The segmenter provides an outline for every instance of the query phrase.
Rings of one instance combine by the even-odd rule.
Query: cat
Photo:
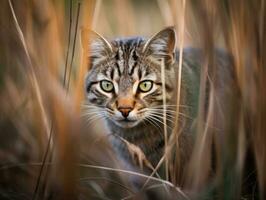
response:
[[[89,59],[90,66],[85,80],[86,98],[90,109],[99,116],[103,118],[106,124],[107,129],[112,136],[111,143],[120,159],[129,166],[140,169],[144,166],[145,170],[154,169],[164,154],[165,149],[164,124],[167,128],[167,132],[170,136],[174,125],[176,106],[177,81],[179,62],[179,51],[176,47],[176,33],[174,27],[167,27],[157,33],[149,39],[138,37],[120,38],[109,41],[95,32],[91,34],[93,39],[90,44]],[[198,49],[188,48],[183,50],[182,72],[181,89],[179,105],[178,131],[181,132],[179,138],[180,158],[182,165],[180,170],[185,169],[192,152],[195,136],[199,103],[201,71],[203,64],[203,51]],[[223,113],[226,109],[226,104],[225,96],[231,93],[231,85],[233,85],[233,76],[226,74],[232,74],[229,60],[223,51],[216,50],[214,54],[216,58],[217,72],[220,78],[216,78],[215,90],[217,99],[213,102],[217,107],[222,108],[221,114],[216,113],[215,121],[219,121],[219,123],[214,123],[215,129],[223,133],[225,125],[223,117]],[[208,106],[208,98],[209,86],[206,89],[206,109]],[[164,97],[165,99],[165,107],[166,123],[163,122],[164,111]],[[164,84],[162,78],[162,65],[164,68]],[[162,92],[165,87],[165,94]]]

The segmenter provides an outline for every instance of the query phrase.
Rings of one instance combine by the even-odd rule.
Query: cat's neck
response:
[[[113,145],[122,157],[128,157],[128,156],[125,150],[124,151],[125,146],[124,142],[120,139],[118,138],[122,138],[131,143],[137,146],[142,150],[146,157],[154,167],[157,164],[161,157],[164,149],[164,141],[163,126],[159,124],[155,125],[156,124],[151,124],[145,123],[143,122],[134,127],[130,128],[124,128],[120,127],[109,121],[108,123],[107,121],[107,126],[109,130],[114,136],[118,136],[117,138],[113,143]]]
[[[107,127],[108,127],[112,134],[117,135],[123,138],[132,143],[136,143],[138,140],[142,140],[146,137],[148,137],[156,133],[159,133],[163,131],[163,127],[159,125],[157,125],[141,122],[137,125],[131,128],[123,128],[119,126],[118,126],[112,122],[108,121],[107,123]]]

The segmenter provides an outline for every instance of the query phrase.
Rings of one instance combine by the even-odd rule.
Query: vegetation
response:
[[[58,1],[2,0],[0,11],[0,177],[0,199],[145,199],[150,191],[155,191],[157,199],[266,199],[266,194],[266,91],[265,87],[266,83],[266,4],[264,0],[156,0],[65,0]],[[108,143],[108,136],[100,123],[94,122],[89,128],[82,123],[81,115],[84,96],[84,78],[87,71],[88,62],[86,54],[88,50],[88,37],[81,38],[81,29],[92,29],[110,38],[120,36],[139,35],[150,36],[164,27],[172,25],[176,26],[178,41],[177,48],[182,49],[188,45],[204,49],[205,60],[201,80],[201,93],[205,90],[207,81],[215,67],[211,65],[214,48],[223,48],[231,54],[236,74],[236,85],[237,92],[231,102],[231,108],[226,115],[228,130],[222,138],[212,134],[207,124],[216,118],[211,108],[204,112],[205,99],[202,94],[198,116],[200,122],[197,127],[198,136],[189,168],[189,174],[181,186],[166,176],[166,180],[156,176],[149,176],[134,172],[123,170]],[[141,191],[136,191],[129,182],[132,177],[137,177],[148,181]],[[168,142],[169,148],[178,144],[176,139]],[[218,141],[214,146],[209,145],[211,140]],[[177,172],[170,169],[169,177]],[[209,170],[212,166],[216,169],[214,173]],[[183,76],[180,72],[177,84]],[[211,89],[210,98],[215,95]],[[179,56],[182,62],[182,50]]]

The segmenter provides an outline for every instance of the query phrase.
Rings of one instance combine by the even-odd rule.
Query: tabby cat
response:
[[[120,38],[109,41],[105,39],[97,33],[93,33],[93,40],[90,45],[90,50],[89,54],[90,64],[88,73],[85,80],[88,113],[89,112],[105,120],[107,128],[112,136],[111,142],[118,155],[128,166],[137,167],[155,168],[162,157],[165,149],[164,132],[164,125],[167,126],[167,132],[170,134],[173,128],[173,123],[175,119],[176,103],[176,98],[179,52],[176,48],[176,34],[173,27],[169,27],[162,30],[149,39],[140,37]],[[182,66],[181,97],[179,107],[179,131],[181,131],[179,138],[181,156],[181,160],[184,166],[190,155],[193,143],[193,133],[195,130],[198,110],[200,79],[200,74],[203,61],[202,51],[191,48],[189,49],[184,49]],[[219,97],[219,93],[225,94],[229,87],[223,87],[233,81],[232,78],[223,72],[215,87],[218,95],[216,104],[223,108],[224,100]],[[217,51],[217,73],[228,70],[228,64],[222,52]],[[214,126],[218,130],[223,130],[222,115],[217,114],[216,119],[220,122]],[[161,67],[164,67],[164,75],[165,85],[163,84]],[[167,117],[165,125],[163,119],[164,113],[164,107]],[[131,149],[140,150],[135,157]],[[143,153],[142,161],[139,160],[142,154]],[[165,107],[163,105],[165,95]],[[166,90],[164,95],[163,86]]]

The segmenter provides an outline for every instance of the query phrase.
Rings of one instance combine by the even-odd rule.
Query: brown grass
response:
[[[230,0],[159,0],[155,1],[126,0],[100,1],[90,0],[78,1],[72,0],[60,1],[2,0],[0,11],[0,106],[1,110],[0,125],[0,199],[119,199],[126,198],[144,199],[144,193],[150,187],[167,188],[165,195],[164,189],[157,189],[158,198],[203,199],[265,199],[266,177],[266,122],[266,48],[266,28],[265,1]],[[81,105],[84,99],[84,79],[89,61],[87,57],[89,36],[86,31],[91,28],[108,37],[118,36],[139,35],[150,36],[164,27],[170,25],[176,26],[178,42],[177,48],[181,49],[177,85],[177,105],[179,105],[181,94],[182,49],[187,46],[203,48],[204,54],[204,62],[201,79],[196,144],[182,185],[176,185],[177,181],[173,179],[178,173],[176,167],[171,168],[170,162],[172,149],[178,146],[178,114],[173,134],[167,140],[166,153],[162,159],[171,170],[166,170],[166,180],[154,177],[157,167],[151,176],[121,169],[107,141],[105,131],[97,124],[86,129],[80,119]],[[216,122],[214,106],[216,97],[215,90],[216,79],[213,75],[217,69],[213,63],[214,51],[218,47],[224,48],[231,54],[236,74],[235,95],[229,101],[228,111],[225,116],[226,133],[221,137],[217,137],[211,128]],[[129,181],[132,176],[138,177],[148,183],[139,194],[135,191]],[[205,107],[207,82],[211,80],[207,113]],[[216,170],[214,174],[211,170],[214,164]],[[84,35],[81,42],[81,31]]]

